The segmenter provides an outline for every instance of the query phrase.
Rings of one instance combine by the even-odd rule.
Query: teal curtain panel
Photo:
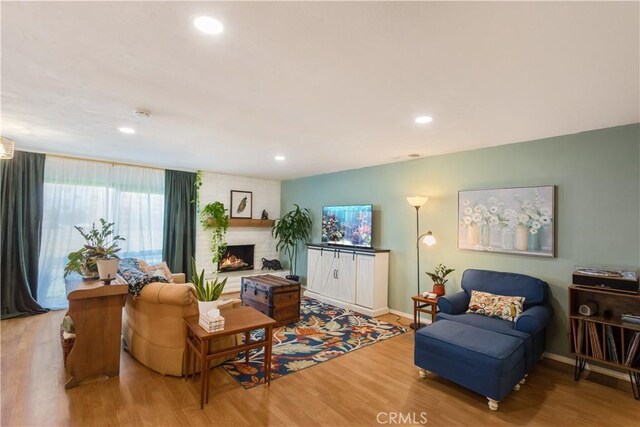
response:
[[[163,257],[172,272],[182,272],[186,274],[187,280],[191,280],[191,260],[195,255],[196,224],[197,216],[196,195],[197,191],[195,186],[196,178],[196,173],[169,170],[165,170],[164,222],[163,245]]]
[[[43,197],[45,154],[18,152],[14,153],[14,159],[0,160],[0,280],[2,319],[47,312],[37,301],[38,269],[43,211]]]

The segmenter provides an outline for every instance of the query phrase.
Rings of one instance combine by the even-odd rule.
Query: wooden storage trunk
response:
[[[243,305],[252,307],[277,321],[276,326],[280,326],[300,321],[300,283],[276,276],[266,274],[249,277],[243,277],[241,280],[241,297]]]

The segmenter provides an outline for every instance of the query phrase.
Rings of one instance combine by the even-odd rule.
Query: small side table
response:
[[[251,307],[239,307],[241,308],[222,309],[221,314],[225,320],[225,326],[223,330],[211,333],[206,332],[199,324],[199,315],[184,317],[187,330],[183,363],[183,371],[187,380],[190,374],[195,381],[196,358],[199,362],[201,373],[200,398],[201,410],[204,406],[204,402],[208,403],[209,391],[209,364],[211,360],[223,356],[245,352],[245,362],[249,363],[249,350],[256,348],[264,347],[264,359],[265,385],[270,386],[271,368],[272,330],[276,321]],[[243,333],[245,338],[244,343],[218,350],[212,351],[209,344],[214,338]],[[257,329],[265,329],[265,338],[258,341],[251,341],[250,332]]]
[[[420,326],[420,313],[425,313],[430,314],[434,323],[437,312],[437,306],[438,298],[432,299],[427,298],[420,295],[412,296],[414,311],[414,323],[417,327],[414,329],[414,333]]]

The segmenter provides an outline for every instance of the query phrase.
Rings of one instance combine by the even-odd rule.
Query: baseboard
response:
[[[413,315],[396,310],[392,309],[390,309],[388,313],[393,314],[407,319],[411,321],[413,321]]]
[[[631,380],[627,374],[610,369],[594,365],[591,365],[587,362],[585,365],[585,369],[615,378],[629,382]],[[547,352],[543,353],[543,357],[552,360],[556,361],[570,365],[575,365],[575,360],[572,358]]]
[[[413,314],[411,314],[392,309],[390,309],[388,313],[393,314],[399,316],[408,320],[413,323]],[[428,316],[422,316],[421,318],[421,322],[427,324],[432,324],[431,320],[426,318]]]

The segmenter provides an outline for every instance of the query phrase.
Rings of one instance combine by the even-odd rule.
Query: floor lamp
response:
[[[436,242],[436,241],[431,231],[420,235],[419,216],[419,209],[428,201],[428,197],[420,196],[411,196],[407,198],[408,203],[416,209],[416,249],[417,281],[417,295],[421,295],[420,288],[420,268],[419,264],[420,248],[420,240],[423,239],[422,242],[428,246],[433,246]],[[409,326],[413,329],[418,329],[424,325],[419,322],[417,324],[413,323]]]

